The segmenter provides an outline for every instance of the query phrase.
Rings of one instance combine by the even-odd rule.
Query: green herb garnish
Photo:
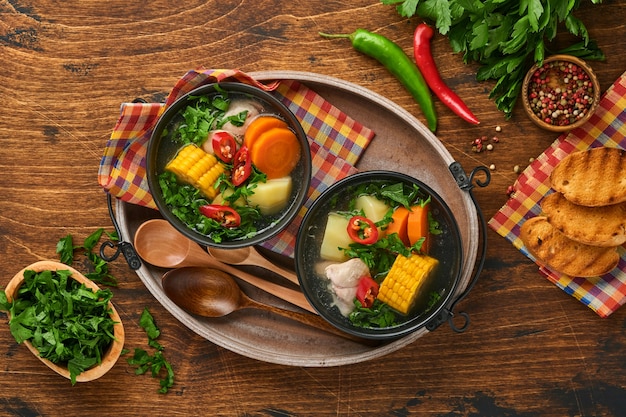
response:
[[[383,4],[396,5],[398,13],[406,18],[416,15],[434,22],[439,32],[447,36],[454,52],[463,53],[465,62],[477,62],[480,66],[477,75],[478,81],[497,80],[490,94],[500,110],[509,118],[519,95],[525,74],[534,63],[542,64],[545,55],[553,53],[565,53],[589,60],[604,60],[605,56],[594,41],[590,39],[584,23],[573,15],[582,2],[570,0],[535,0],[513,1],[492,0],[480,1],[456,0],[380,0]],[[550,44],[562,27],[572,35],[582,40],[564,50],[550,51]],[[601,3],[601,0],[590,0],[594,4]]]
[[[114,294],[108,289],[93,291],[72,278],[69,270],[35,272],[27,269],[24,273],[24,281],[12,303],[8,303],[3,291],[2,308],[10,313],[11,317],[9,324],[11,332],[18,344],[28,340],[38,351],[40,356],[60,365],[67,365],[72,385],[76,383],[77,375],[97,364],[101,363],[103,353],[115,339],[114,334],[114,327],[116,323],[110,316],[109,302]]]
[[[73,236],[70,234],[59,240],[56,247],[56,252],[60,257],[60,262],[72,267],[75,253],[82,250],[88,261],[88,272],[84,273],[85,277],[97,283],[112,286],[117,286],[117,281],[115,277],[109,273],[107,262],[94,252],[94,248],[100,240],[105,229],[100,228],[86,238],[83,245],[73,245]],[[107,233],[110,239],[115,240],[119,239],[115,233]]]
[[[348,318],[353,325],[359,327],[367,327],[384,328],[394,326],[397,324],[397,315],[392,308],[379,300],[375,300],[371,308],[364,308],[360,302],[355,299],[355,309],[350,314]]]
[[[199,233],[210,237],[214,242],[218,243],[223,241],[254,236],[257,232],[257,222],[261,221],[263,217],[258,209],[248,206],[230,205],[241,215],[241,224],[235,228],[224,227],[220,223],[201,214],[198,207],[211,203],[196,188],[190,185],[180,183],[173,173],[165,171],[158,177],[164,200],[173,214],[189,227]],[[239,198],[252,194],[257,182],[265,180],[266,176],[255,171],[251,176],[245,186],[236,187],[232,185],[227,177],[223,175],[217,180],[221,191],[228,189],[232,192],[226,199],[233,202]]]
[[[165,376],[160,379],[160,388],[158,392],[165,394],[173,386],[174,380],[174,372],[172,366],[165,358],[163,354],[163,348],[157,339],[160,335],[160,331],[156,325],[154,319],[146,307],[142,313],[140,320],[140,326],[146,331],[148,338],[148,345],[156,350],[152,356],[146,350],[139,348],[135,348],[134,356],[126,361],[131,365],[137,366],[135,373],[140,376],[150,370],[152,377],[156,378],[160,376],[162,370],[165,370]]]

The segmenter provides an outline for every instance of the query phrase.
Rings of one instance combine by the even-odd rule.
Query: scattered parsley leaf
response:
[[[173,385],[174,381],[174,372],[171,364],[167,361],[163,355],[163,348],[160,343],[156,340],[160,335],[160,331],[156,325],[153,317],[145,307],[139,321],[141,327],[145,330],[148,337],[148,345],[156,350],[154,354],[150,355],[146,350],[139,348],[135,348],[133,357],[126,360],[129,364],[137,367],[135,372],[138,376],[150,371],[153,378],[157,378],[162,374],[162,370],[165,369],[165,376],[160,379],[160,388],[158,392],[166,394]]]
[[[97,283],[112,286],[117,286],[117,281],[115,277],[109,273],[108,263],[97,254],[94,250],[101,238],[104,232],[104,228],[99,228],[85,239],[84,244],[79,246],[73,244],[73,236],[70,234],[60,239],[56,246],[56,252],[60,257],[60,262],[70,266],[73,264],[75,252],[83,251],[88,260],[89,266],[89,272],[84,273],[85,277]],[[110,239],[115,240],[119,239],[116,233],[107,233]]]

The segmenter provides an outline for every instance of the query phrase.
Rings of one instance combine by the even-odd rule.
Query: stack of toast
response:
[[[601,147],[570,154],[557,165],[550,175],[550,184],[554,192],[546,196],[541,202],[542,214],[528,220],[521,226],[520,237],[527,249],[539,262],[556,271],[574,277],[595,277],[608,273],[617,266],[620,256],[616,248],[626,243],[626,151],[615,148]]]

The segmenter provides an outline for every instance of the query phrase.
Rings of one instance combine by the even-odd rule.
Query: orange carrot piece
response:
[[[393,222],[389,223],[386,232],[387,236],[393,233],[397,233],[402,242],[407,246],[409,246],[409,241],[407,229],[408,218],[410,213],[408,209],[403,206],[400,206],[393,212],[392,217]]]
[[[287,122],[275,116],[268,115],[266,116],[260,116],[253,120],[245,130],[243,145],[247,146],[250,151],[258,138],[263,133],[271,129],[279,127],[282,128],[288,128]]]
[[[260,171],[266,174],[268,179],[272,179],[284,177],[290,174],[297,164],[300,158],[301,151],[299,142],[294,132],[289,129],[277,127],[269,130],[263,133],[255,140],[254,145],[250,152],[251,161]]]
[[[427,254],[429,250],[430,241],[429,224],[428,219],[429,205],[428,203],[423,206],[419,205],[411,207],[411,212],[409,213],[407,225],[407,232],[410,245],[414,245],[419,239],[423,238],[425,239],[420,250],[423,254]]]

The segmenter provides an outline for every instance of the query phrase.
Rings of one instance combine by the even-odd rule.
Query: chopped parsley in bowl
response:
[[[120,318],[111,302],[112,294],[108,289],[103,290],[76,270],[62,263],[50,261],[41,261],[30,265],[16,274],[5,288],[1,307],[8,312],[10,330],[17,342],[25,344],[32,353],[55,372],[71,380],[72,384],[94,380],[102,376],[112,368],[121,354],[125,339],[123,326]]]

